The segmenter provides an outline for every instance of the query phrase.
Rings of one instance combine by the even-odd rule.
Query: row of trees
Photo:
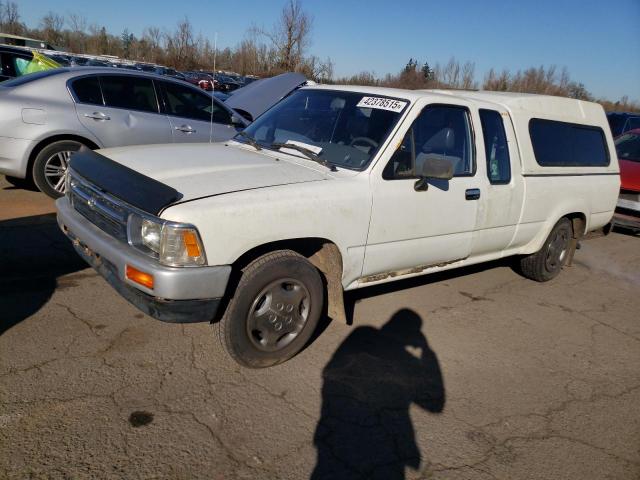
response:
[[[332,59],[321,59],[308,53],[313,29],[313,17],[304,10],[299,0],[287,0],[277,21],[271,28],[253,26],[247,32],[244,39],[233,48],[216,49],[209,39],[195,33],[187,17],[179,21],[173,31],[163,30],[157,27],[149,27],[138,37],[126,29],[119,35],[114,35],[98,24],[89,24],[85,17],[75,14],[64,16],[51,12],[47,13],[36,28],[28,28],[21,20],[18,5],[14,2],[0,2],[0,32],[36,37],[75,53],[83,53],[113,55],[132,60],[162,64],[181,70],[210,70],[214,68],[261,76],[269,76],[288,71],[298,71],[319,82],[385,86],[414,89],[435,88],[478,89],[548,94],[601,102],[609,110],[640,111],[640,104],[625,97],[616,102],[596,98],[580,83],[572,80],[566,68],[559,71],[555,66],[531,68],[514,72],[489,70],[481,83],[477,80],[475,64],[471,62],[462,63],[452,57],[446,64],[421,62],[412,57],[398,73],[379,77],[373,72],[361,72],[350,77],[334,78]]]
[[[60,15],[53,12],[46,13],[36,28],[30,28],[21,21],[18,5],[14,2],[0,2],[0,32],[39,38],[72,53],[112,55],[137,61],[161,64],[184,70],[202,69],[211,71],[214,67],[224,70],[232,70],[242,74],[268,76],[287,71],[298,71],[314,79],[328,81],[333,75],[333,66],[330,59],[323,60],[308,53],[314,19],[303,9],[299,0],[287,0],[278,20],[271,28],[254,26],[247,31],[245,38],[233,48],[215,49],[210,39],[196,34],[190,21],[186,18],[178,22],[173,31],[148,26],[139,37],[126,29],[119,35],[110,34],[104,26],[89,23],[86,18],[76,14]]]

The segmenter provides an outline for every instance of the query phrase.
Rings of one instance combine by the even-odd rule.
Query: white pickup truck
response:
[[[309,340],[321,315],[344,320],[343,291],[511,256],[518,258],[522,274],[537,281],[549,281],[570,261],[579,239],[587,232],[607,226],[614,212],[620,185],[618,162],[605,114],[598,104],[554,97],[486,92],[415,91],[351,86],[316,86],[297,89],[227,143],[143,146],[80,152],[71,161],[65,196],[57,201],[59,224],[81,254],[123,296],[152,317],[171,322],[215,321],[222,342],[233,358],[246,367],[267,367],[294,356]]]

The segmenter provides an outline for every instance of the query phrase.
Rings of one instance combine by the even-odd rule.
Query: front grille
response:
[[[102,230],[111,236],[123,242],[127,242],[127,223],[128,217],[131,212],[127,205],[101,191],[94,185],[74,174],[70,172],[71,177],[68,186],[68,194],[73,208],[88,220]]]

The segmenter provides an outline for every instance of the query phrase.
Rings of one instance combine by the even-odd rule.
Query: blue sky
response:
[[[539,65],[567,67],[572,79],[583,82],[594,95],[615,100],[624,95],[640,101],[640,0],[595,1],[560,0],[510,1],[486,0],[467,1],[419,0],[303,0],[303,6],[314,18],[310,52],[322,58],[331,57],[336,76],[350,75],[363,70],[372,71],[378,76],[399,71],[411,56],[432,64],[446,62],[452,56],[461,61],[475,61],[478,80],[490,68],[515,70]],[[275,22],[285,1],[246,0],[228,1],[157,0],[152,3],[134,1],[18,0],[22,19],[30,26],[37,25],[41,17],[50,10],[62,15],[72,12],[84,15],[89,22],[103,25],[112,33],[121,33],[125,27],[138,36],[146,26],[156,26],[172,30],[179,19],[187,16],[197,32],[212,39],[218,31],[218,47],[235,46],[252,24],[268,27]]]

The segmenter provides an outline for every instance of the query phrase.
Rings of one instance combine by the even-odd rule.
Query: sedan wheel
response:
[[[44,168],[45,179],[46,179],[48,185],[58,193],[64,196],[65,190],[65,177],[70,157],[73,152],[67,150],[58,152],[53,155],[46,160]]]
[[[34,181],[40,191],[53,198],[59,198],[65,194],[65,178],[71,155],[79,150],[85,145],[77,141],[71,140],[62,140],[48,145],[39,152],[35,159],[32,172]]]

